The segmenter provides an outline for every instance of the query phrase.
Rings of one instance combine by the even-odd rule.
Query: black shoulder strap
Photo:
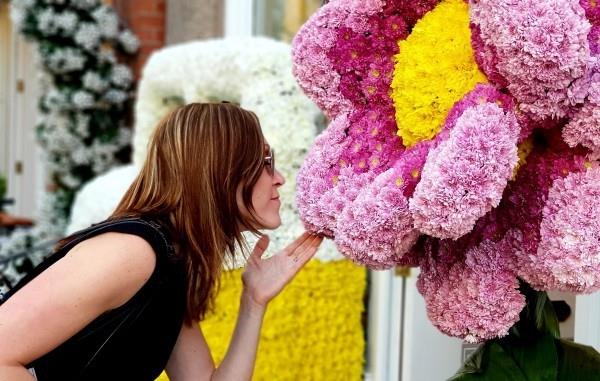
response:
[[[77,232],[72,235],[73,238],[66,245],[50,255],[46,258],[28,274],[24,277],[0,299],[0,305],[20,289],[45,270],[62,258],[74,247],[81,242],[94,236],[107,232],[118,232],[134,234],[140,236],[150,243],[157,255],[157,268],[160,261],[168,260],[174,257],[174,249],[167,236],[160,224],[137,217],[133,217],[114,220],[109,220],[96,224]]]

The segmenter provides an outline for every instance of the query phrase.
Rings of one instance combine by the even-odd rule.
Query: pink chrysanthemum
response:
[[[533,259],[533,265],[540,270],[540,274],[548,274],[548,279],[540,279],[539,284],[543,282],[546,288],[574,292],[592,292],[600,289],[600,168],[590,168],[585,172],[573,173],[563,179],[555,180],[549,192],[547,201],[543,211],[543,218],[540,228],[540,242],[537,254]]]
[[[335,219],[331,222],[331,217],[323,212],[323,196],[334,187],[336,181],[334,177],[336,176],[335,169],[345,148],[348,144],[345,132],[348,127],[348,120],[344,114],[335,119],[325,131],[315,139],[314,144],[305,159],[298,173],[296,184],[297,189],[296,200],[300,217],[308,229],[331,237],[333,233],[331,229],[335,224]]]
[[[341,112],[350,110],[352,103],[340,96],[337,88],[340,82],[340,74],[333,70],[332,64],[327,56],[327,52],[332,48],[337,40],[337,29],[343,22],[346,16],[345,6],[336,1],[323,6],[321,10],[311,17],[294,38],[292,45],[293,73],[297,79],[300,86],[306,94],[310,96],[325,113],[328,117],[333,118]]]
[[[470,2],[472,23],[478,28],[480,40],[483,45],[476,54],[485,64],[481,67],[495,79],[499,76],[506,80],[508,89],[518,102],[520,109],[531,114],[534,119],[561,118],[567,116],[570,106],[567,93],[573,81],[585,75],[589,68],[590,60],[590,52],[587,38],[591,27],[579,3],[574,0],[561,0],[550,2],[531,0],[523,0],[516,2],[508,0],[480,0]],[[495,58],[489,56],[495,53]]]
[[[485,241],[463,254],[462,248],[456,248],[452,242],[428,239],[424,246],[424,256],[421,261],[421,271],[417,284],[418,289],[425,299],[429,318],[436,327],[446,334],[464,339],[469,342],[478,342],[507,335],[509,328],[518,321],[520,312],[525,304],[525,298],[518,290],[519,284],[512,268],[513,264],[510,257],[505,254],[512,251],[504,246],[509,245],[509,240],[504,240],[499,242]]]
[[[516,144],[519,134],[519,127],[515,117],[511,112],[506,113],[494,103],[486,103],[466,109],[450,133],[450,137],[429,154],[420,181],[410,202],[410,209],[415,222],[415,227],[424,233],[439,238],[457,238],[471,231],[476,221],[499,203],[504,189],[518,161]]]
[[[574,147],[579,144],[593,151],[596,156],[600,155],[600,73],[596,73],[591,78],[587,93],[587,101],[583,106],[565,126],[563,130],[563,137],[569,146]]]
[[[371,183],[362,189],[354,201],[345,207],[338,221],[335,240],[336,244],[340,251],[356,262],[368,265],[372,268],[383,269],[401,263],[402,257],[412,246],[418,237],[418,232],[414,230],[408,207],[408,202],[403,193],[403,186],[395,183],[399,175],[393,168],[379,176]]]

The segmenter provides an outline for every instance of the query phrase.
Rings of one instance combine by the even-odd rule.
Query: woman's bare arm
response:
[[[278,255],[267,259],[261,259],[268,245],[268,239],[265,237],[258,242],[246,266],[246,270],[243,277],[244,283],[237,323],[227,352],[221,364],[216,369],[204,338],[196,323],[191,327],[183,327],[167,366],[167,373],[171,381],[242,381],[251,380],[254,369],[262,324],[267,305],[312,257],[320,245],[323,238],[308,234],[304,234]]]
[[[156,260],[152,247],[142,238],[132,235],[117,233],[105,233],[78,244],[67,255],[38,276],[16,293],[0,307],[0,380],[29,381],[33,379],[25,369],[25,365],[40,357],[58,346],[76,333],[104,312],[122,305],[138,291],[152,274]]]

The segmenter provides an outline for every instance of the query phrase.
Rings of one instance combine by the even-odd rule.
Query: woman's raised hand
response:
[[[243,274],[242,278],[244,286],[244,292],[251,298],[253,302],[263,307],[267,305],[273,298],[279,294],[286,284],[290,282],[298,272],[315,254],[323,239],[323,237],[311,233],[305,232],[292,243],[276,255],[262,260],[262,256],[268,247],[269,241],[268,236],[262,236],[257,242],[253,251],[250,256]]]

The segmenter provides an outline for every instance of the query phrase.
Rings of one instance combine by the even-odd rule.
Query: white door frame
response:
[[[225,17],[224,37],[240,36],[252,36],[253,32],[254,18],[255,18],[254,9],[255,0],[225,0]]]
[[[8,81],[6,86],[8,98],[8,108],[2,118],[5,123],[5,135],[6,141],[2,142],[2,150],[6,149],[6,159],[5,166],[8,184],[7,196],[15,199],[15,204],[7,208],[9,212],[26,217],[35,218],[37,213],[40,195],[44,190],[44,183],[42,169],[41,150],[36,141],[35,130],[38,114],[39,79],[36,66],[35,49],[32,43],[26,42],[11,23],[9,39],[10,43],[8,63]]]
[[[600,351],[600,292],[588,295],[579,295],[576,297],[575,310],[575,325],[574,340],[576,342],[592,346],[598,351]]]
[[[0,174],[8,176],[9,159],[8,158],[8,136],[9,116],[10,84],[9,73],[11,65],[11,48],[12,44],[11,29],[11,24],[9,14],[9,4],[5,2],[0,1]]]

